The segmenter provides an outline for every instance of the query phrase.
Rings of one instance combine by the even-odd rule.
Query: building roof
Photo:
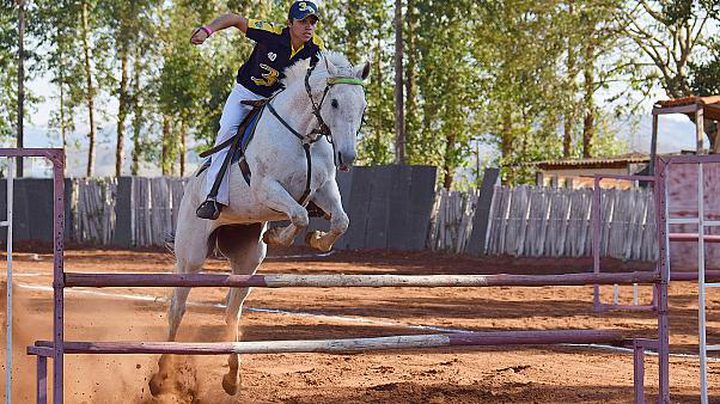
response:
[[[535,162],[532,164],[543,170],[558,169],[598,168],[621,168],[626,167],[630,164],[641,164],[649,162],[649,156],[641,153],[631,153],[610,158],[567,159],[565,160],[550,160]]]
[[[704,118],[717,121],[720,121],[720,95],[716,95],[714,96],[708,96],[704,97],[696,96],[690,96],[681,98],[659,101],[655,103],[655,108],[660,110],[665,109],[669,109],[679,107],[695,105],[704,109]],[[692,113],[686,112],[682,112],[688,115],[692,115]]]

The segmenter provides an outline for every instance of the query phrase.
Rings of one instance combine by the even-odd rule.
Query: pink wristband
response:
[[[199,28],[204,31],[206,31],[205,32],[209,38],[214,32],[209,26],[203,26]]]

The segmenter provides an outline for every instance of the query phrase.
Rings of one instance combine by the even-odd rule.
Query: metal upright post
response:
[[[13,209],[14,177],[14,160],[8,156],[7,161],[8,174],[6,179],[7,183],[6,208],[6,221],[2,223],[7,229],[7,274],[6,297],[6,319],[7,323],[6,328],[6,365],[5,369],[6,377],[6,403],[10,404],[12,402],[13,366],[13,298],[13,247]]]
[[[54,185],[53,197],[54,201],[53,207],[54,225],[54,279],[53,283],[54,293],[54,324],[53,387],[53,403],[62,404],[64,397],[63,393],[64,371],[64,270],[63,262],[64,246],[64,170],[65,160],[63,151],[57,151],[49,157],[53,163]]]
[[[669,215],[666,171],[667,167],[666,162],[660,158],[656,158],[656,182],[655,195],[657,203],[657,222],[659,249],[658,270],[661,280],[655,284],[655,294],[657,307],[658,323],[658,384],[659,388],[658,403],[668,404],[670,400],[669,387],[669,333],[668,310],[668,284],[670,276],[669,243],[668,219]]]
[[[636,340],[633,343],[634,376],[635,403],[641,404],[645,403],[644,388],[645,367],[644,369],[645,347]]]
[[[701,155],[705,154],[704,143],[705,134],[704,131],[704,109],[699,106],[695,112],[696,138],[696,155]]]
[[[702,404],[708,404],[707,383],[707,344],[706,321],[706,300],[705,277],[705,246],[704,195],[704,179],[703,164],[699,162],[697,166],[698,172],[697,204],[698,212],[698,286],[699,290],[698,297],[699,310],[698,315],[700,370],[700,396]]]
[[[591,245],[593,257],[593,271],[596,275],[600,273],[600,237],[601,239],[600,218],[601,213],[600,208],[601,198],[600,177],[595,177],[594,180],[593,197],[591,207],[592,233],[592,241]],[[597,312],[601,311],[600,293],[600,289],[599,285],[595,284],[593,290],[593,302],[594,310]]]
[[[657,152],[658,121],[659,117],[657,111],[653,108],[652,117],[652,124],[651,145],[651,149],[649,165],[649,170],[648,175],[654,175],[655,171],[655,164]]]
[[[36,372],[37,374],[36,386],[36,390],[37,404],[47,404],[47,358],[42,355],[37,355],[37,368]]]

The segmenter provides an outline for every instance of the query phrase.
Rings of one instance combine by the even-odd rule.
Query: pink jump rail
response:
[[[0,149],[0,155],[14,155],[33,156],[38,154],[50,158],[54,165],[55,264],[54,269],[55,312],[53,341],[39,341],[28,349],[28,353],[37,356],[37,403],[47,403],[47,358],[53,358],[53,403],[63,404],[63,357],[64,353],[83,354],[212,354],[235,353],[324,352],[330,353],[468,346],[578,343],[631,344],[634,350],[635,401],[644,404],[644,349],[657,349],[659,356],[659,389],[658,402],[669,403],[667,303],[667,279],[665,261],[661,260],[655,272],[571,274],[561,275],[442,275],[420,276],[370,275],[268,275],[248,276],[205,274],[184,275],[174,274],[111,274],[65,273],[63,267],[63,153],[58,150],[28,152],[12,149]],[[233,343],[122,342],[79,342],[65,341],[63,331],[64,311],[63,288],[84,286],[101,287],[135,286],[164,287],[172,286],[227,287],[384,287],[388,286],[409,287],[460,287],[585,285],[600,284],[630,284],[634,283],[654,284],[657,296],[658,320],[658,341],[624,340],[617,331],[583,330],[475,332],[332,340],[290,341],[248,341]],[[665,191],[661,180],[655,192]],[[664,165],[660,164],[658,171],[662,177]],[[666,246],[660,244],[662,258]],[[657,226],[663,232],[664,226]]]

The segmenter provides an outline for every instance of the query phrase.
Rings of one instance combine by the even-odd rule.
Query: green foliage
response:
[[[720,94],[720,42],[714,40],[709,47],[709,53],[705,62],[697,63],[691,63],[690,68],[692,79],[692,87],[694,95],[705,96]]]
[[[660,21],[637,16],[644,11],[619,0],[555,0],[549,1],[511,0],[471,1],[405,0],[404,21],[406,100],[406,153],[408,163],[438,165],[443,186],[451,188],[457,175],[477,170],[471,145],[477,141],[498,150],[497,157],[478,165],[499,164],[506,182],[533,181],[532,162],[563,157],[606,156],[627,152],[617,140],[611,122],[618,111],[603,106],[605,100],[621,105],[628,92],[649,92],[659,79],[667,90],[683,87],[689,76],[666,74],[654,60],[651,67],[626,27],[645,28],[661,42],[667,39],[664,28],[682,27],[704,16],[715,15],[717,6],[710,0],[649,3],[663,16]],[[126,2],[107,0],[84,0],[92,5],[91,36],[93,74],[97,76],[97,98],[120,98],[121,53],[129,54],[128,120],[137,149],[133,153],[142,160],[158,163],[170,171],[178,161],[182,136],[193,136],[201,150],[214,142],[222,109],[235,80],[235,74],[254,44],[233,28],[216,33],[200,47],[189,44],[191,30],[229,12],[285,24],[289,1],[212,0],[200,2],[185,0],[141,0]],[[328,48],[345,52],[353,63],[371,61],[371,73],[366,88],[368,107],[360,139],[358,162],[362,164],[386,164],[394,161],[395,122],[394,83],[394,1],[382,0],[327,0],[322,3],[322,18],[318,31]],[[48,51],[38,55],[49,72],[58,98],[62,95],[62,108],[57,108],[51,124],[69,132],[84,109],[85,86],[79,22],[81,0],[35,0],[32,39]],[[15,113],[13,107],[13,10],[12,6],[0,9],[0,132],[7,131]],[[717,45],[702,65],[688,59],[694,87],[703,92],[717,92],[719,51]]]
[[[626,65],[633,69],[632,79],[646,83],[660,84],[668,97],[678,98],[690,95],[692,91],[688,75],[689,65],[695,62],[696,57],[703,54],[710,25],[716,24],[720,7],[720,3],[713,0],[677,0],[673,1],[657,0],[638,0],[627,2],[621,21],[623,29],[621,34],[630,40],[634,46],[626,50],[634,55]]]
[[[4,1],[0,5],[0,139],[5,139],[11,136],[13,132],[12,128],[17,118],[17,113],[16,102],[17,92],[16,83],[17,73],[15,61],[16,47],[15,35],[17,31],[14,22],[17,21],[12,5]]]

